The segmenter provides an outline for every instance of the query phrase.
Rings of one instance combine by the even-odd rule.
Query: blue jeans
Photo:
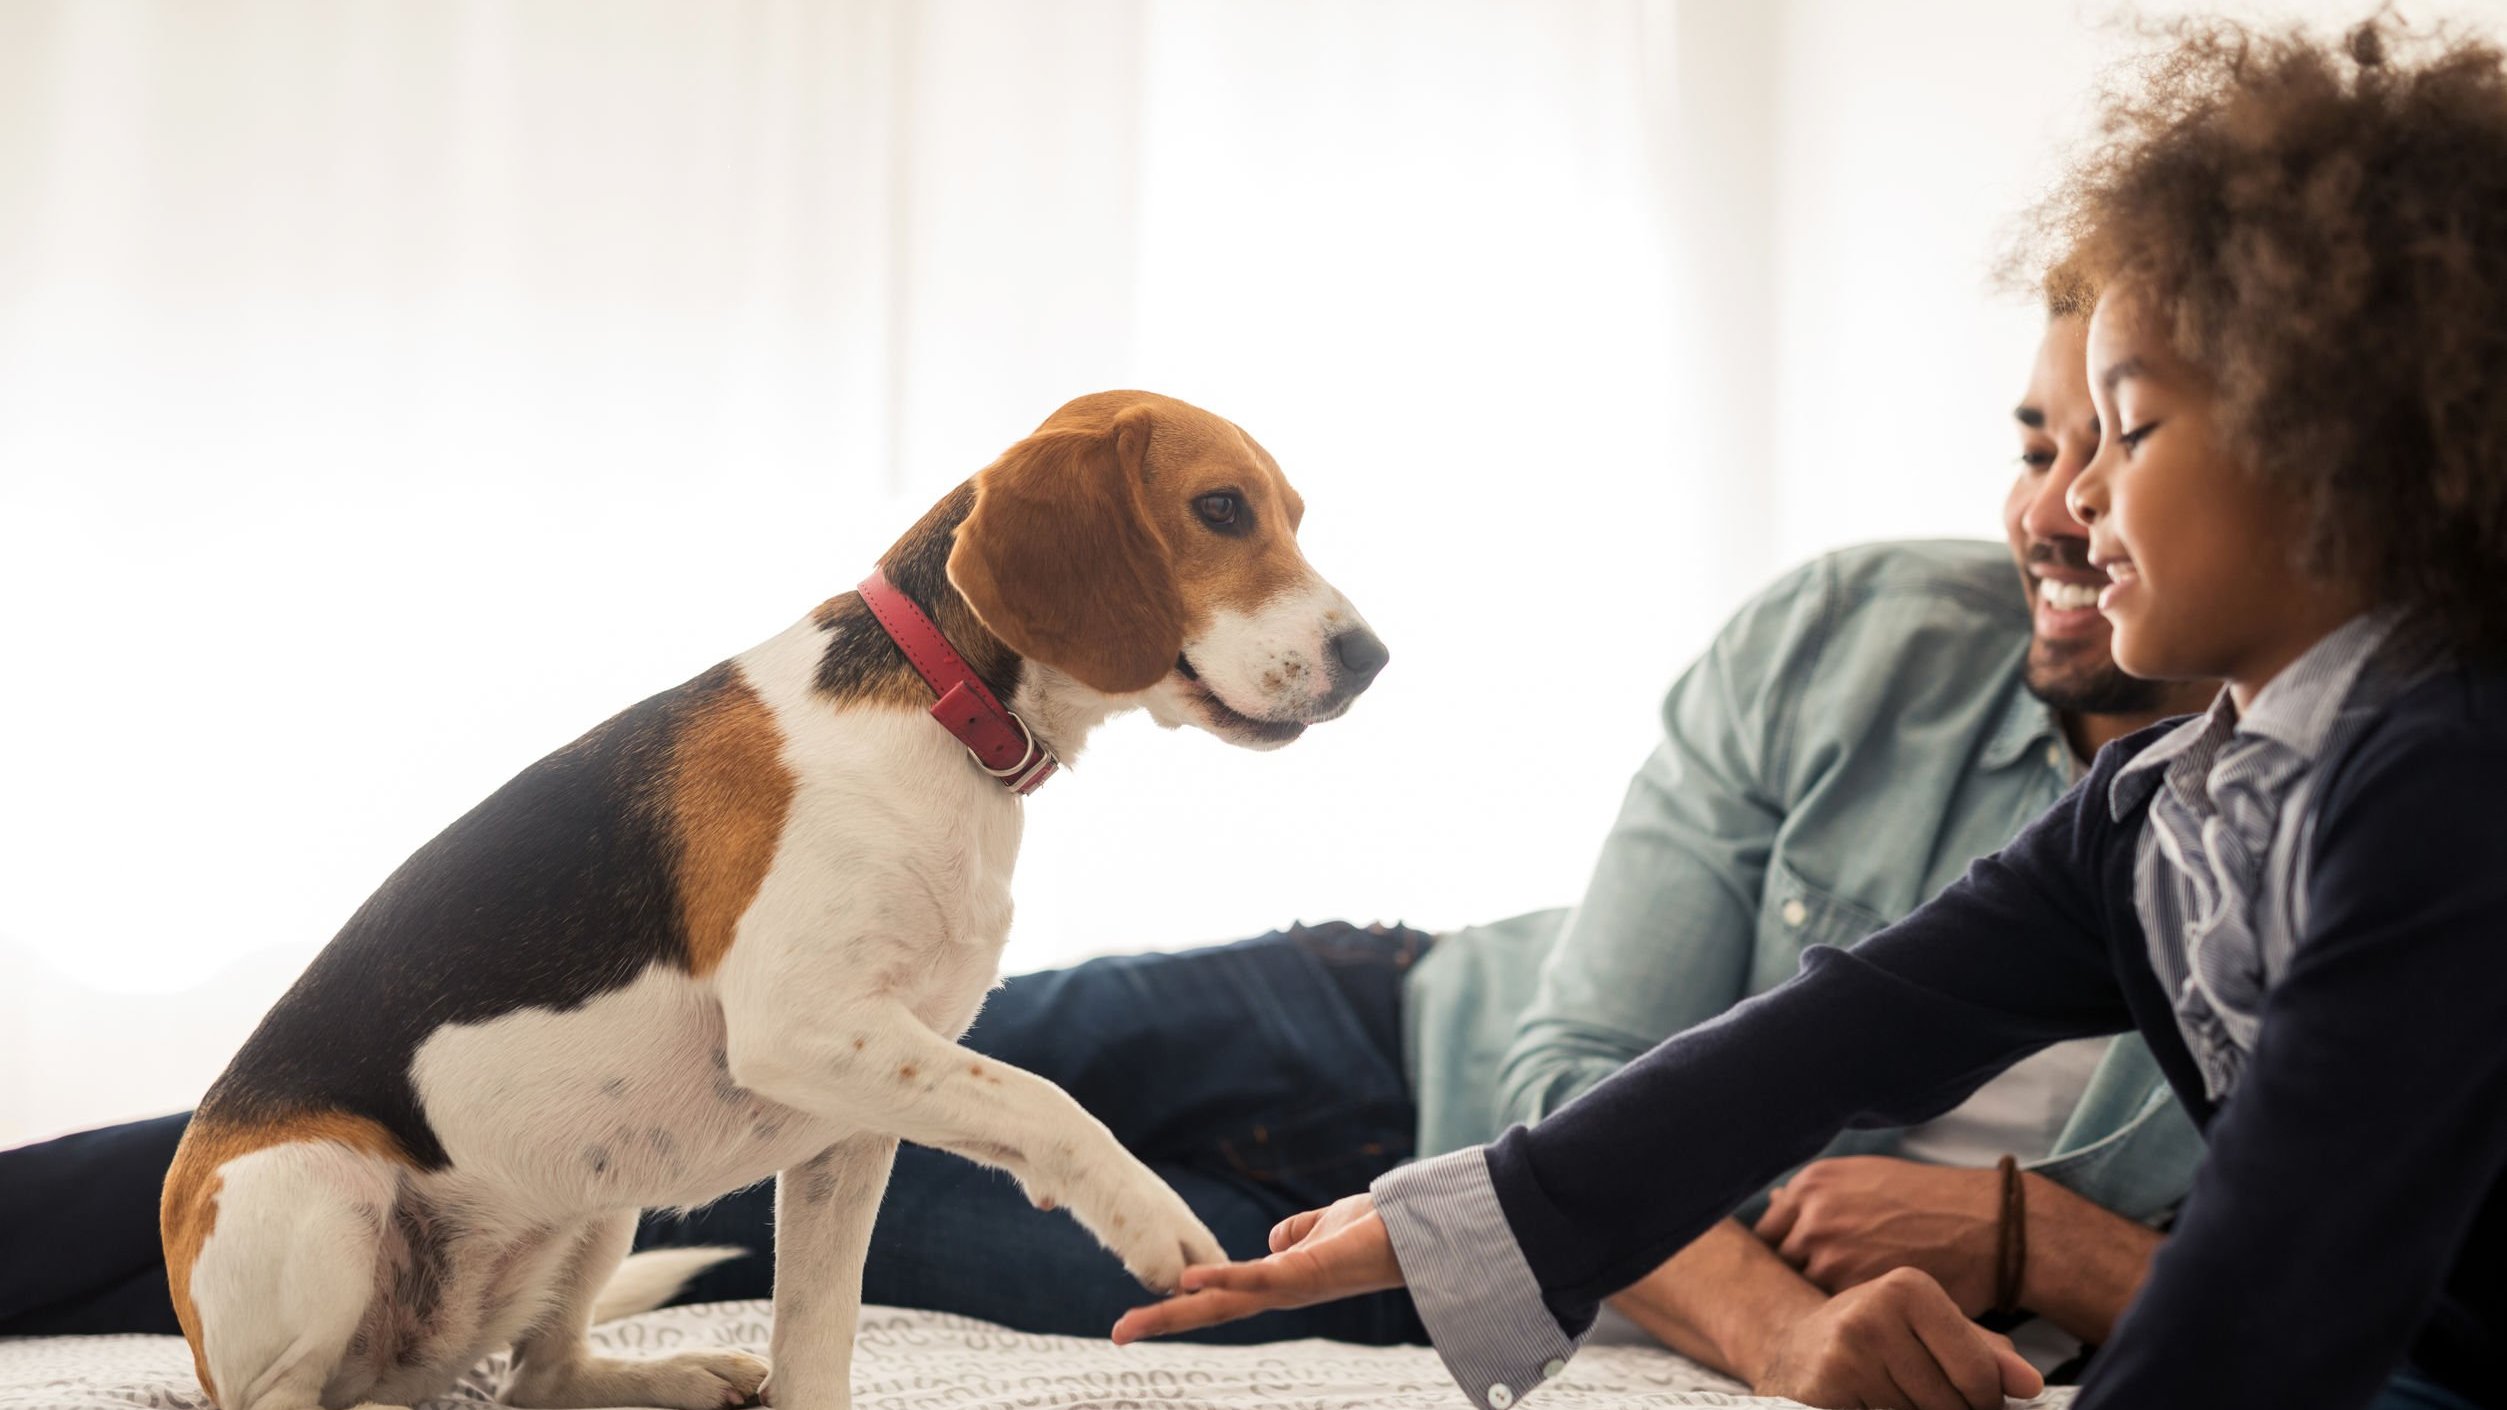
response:
[[[1186,1199],[1234,1257],[1259,1254],[1277,1220],[1357,1191],[1410,1154],[1415,1116],[1400,1057],[1401,975],[1428,940],[1416,931],[1331,924],[1191,951],[1115,957],[1012,979],[991,997],[965,1044],[1060,1084]],[[1008,1177],[939,1151],[901,1147],[865,1265],[866,1301],[955,1312],[1031,1331],[1097,1336],[1148,1295],[1067,1215],[1034,1211]],[[186,1117],[174,1116],[76,1135],[0,1155],[0,1334],[176,1330],[158,1241],[156,1197]],[[772,1287],[772,1184],[746,1189],[684,1216],[646,1215],[637,1247],[732,1243],[754,1251],[697,1279],[682,1301],[767,1297]],[[1426,1339],[1406,1294],[1398,1291],[1215,1327],[1203,1340],[1248,1342],[1314,1336],[1378,1344]]]

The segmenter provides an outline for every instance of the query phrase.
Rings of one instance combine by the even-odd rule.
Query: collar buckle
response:
[[[1004,706],[1002,713],[1019,731],[1026,748],[1017,761],[1004,768],[993,768],[970,746],[962,745],[970,757],[983,772],[999,780],[1021,797],[1029,795],[1061,766],[1058,757],[1036,740],[1023,718]]]

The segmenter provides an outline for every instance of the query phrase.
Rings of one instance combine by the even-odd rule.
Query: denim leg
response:
[[[991,999],[964,1041],[972,1048],[1045,1077],[1066,1090],[1143,1160],[1261,1166],[1269,1179],[1293,1169],[1311,1176],[1310,1193],[1348,1194],[1408,1154],[1415,1114],[1399,1056],[1400,974],[1425,940],[1415,932],[1363,930],[1338,924],[1276,932],[1228,945],[1096,959],[1071,968],[1013,977]]]
[[[88,1131],[0,1153],[0,1335],[24,1335],[178,1331],[163,1261],[158,1210],[163,1182],[188,1119],[188,1113]]]

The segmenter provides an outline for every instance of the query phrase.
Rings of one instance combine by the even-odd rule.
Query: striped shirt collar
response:
[[[2394,670],[2377,670],[2395,622],[2390,616],[2363,616],[2326,635],[2258,691],[2243,719],[2225,689],[2207,713],[2187,722],[2119,771],[2109,802],[2119,821],[2130,806],[2147,803],[2133,877],[2136,912],[2144,930],[2154,973],[2170,995],[2178,1026],[2213,1102],[2227,1099],[2260,1035],[2266,997],[2305,932],[2304,857],[2298,840],[2312,824],[2317,769],[2373,718],[2397,680]]]
[[[2397,620],[2391,612],[2361,614],[2325,636],[2266,684],[2242,717],[2225,686],[2205,713],[2188,719],[2120,769],[2110,788],[2110,814],[2119,821],[2166,783],[2175,783],[2181,795],[2200,796],[2200,783],[2224,745],[2236,734],[2256,735],[2286,747],[2310,763],[2319,762],[2359,678],[2393,631]]]

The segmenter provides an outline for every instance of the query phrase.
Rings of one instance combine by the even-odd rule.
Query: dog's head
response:
[[[1164,725],[1193,723],[1239,746],[1273,749],[1297,737],[1307,725],[1339,716],[1383,667],[1389,653],[1351,604],[1306,562],[1295,540],[1304,505],[1269,454],[1238,426],[1171,398],[1126,390],[1073,400],[976,477],[974,509],[958,530],[948,577],[989,630],[1016,651],[1109,696],[1133,697]]]

